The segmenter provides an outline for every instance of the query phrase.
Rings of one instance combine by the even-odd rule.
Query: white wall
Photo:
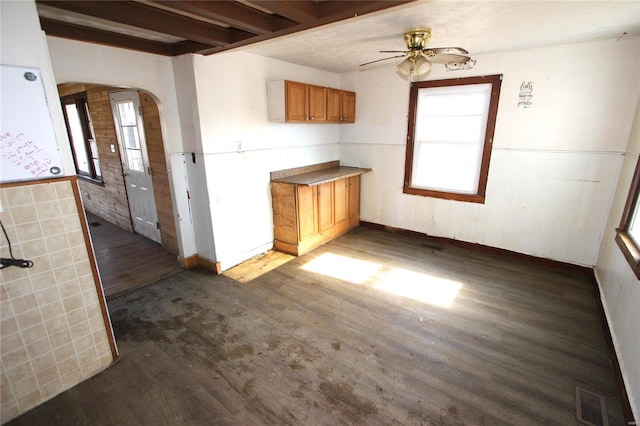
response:
[[[59,101],[55,78],[53,72],[45,35],[41,30],[34,2],[28,1],[21,4],[15,4],[19,2],[4,2],[0,13],[2,20],[0,39],[0,62],[4,65],[10,65],[39,68],[41,70],[44,88],[63,165],[65,176],[75,175],[75,169],[66,128]]]
[[[639,40],[635,38],[570,45],[478,56],[475,70],[447,72],[440,66],[434,66],[429,79],[438,79],[503,73],[503,80],[485,204],[475,204],[402,194],[409,90],[409,83],[399,78],[392,67],[379,67],[368,71],[348,73],[341,76],[341,87],[358,92],[356,124],[340,126],[340,161],[345,164],[372,168],[373,172],[363,176],[362,220],[506,249],[536,256],[588,266],[595,264],[613,195],[639,90]],[[518,96],[521,83],[531,81],[533,85],[533,106],[528,109],[518,107]]]
[[[640,284],[615,241],[615,229],[619,226],[629,191],[633,175],[640,151],[640,98],[635,113],[635,121],[630,134],[621,172],[596,266],[596,276],[600,287],[601,297],[621,367],[624,372],[625,384],[636,420],[640,418]]]
[[[176,88],[171,58],[116,48],[52,37],[47,38],[57,83],[91,83],[119,87],[139,88],[148,92],[156,99],[160,113],[165,150],[167,154],[167,164],[176,220],[180,255],[186,257],[196,253],[196,249],[187,193],[189,186],[184,155],[182,132],[176,95]],[[57,92],[53,99],[58,97]]]
[[[215,243],[215,254],[223,270],[273,247],[273,226],[269,180],[269,171],[278,170],[334,160],[338,160],[338,124],[272,123],[267,120],[266,81],[286,79],[339,88],[339,75],[245,53],[234,52],[194,58],[202,147]],[[242,152],[237,152],[237,141],[242,143]],[[208,257],[210,253],[198,253]]]

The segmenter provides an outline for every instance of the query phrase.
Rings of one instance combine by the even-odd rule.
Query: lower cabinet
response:
[[[271,182],[274,223],[275,249],[284,252],[295,255],[300,255],[346,232],[359,224],[360,210],[360,176],[353,176],[311,186],[278,182]]]

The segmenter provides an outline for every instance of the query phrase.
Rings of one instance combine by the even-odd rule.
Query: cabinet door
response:
[[[342,91],[341,96],[342,101],[341,102],[342,111],[341,116],[341,121],[351,123],[355,122],[355,113],[356,93],[348,91]]]
[[[340,179],[334,182],[334,219],[335,225],[341,224],[349,219],[348,190],[349,181],[348,177],[343,179]]]
[[[306,121],[308,116],[308,84],[289,81],[285,81],[285,95],[286,121]]]
[[[354,176],[348,178],[348,209],[349,221],[351,225],[357,225],[360,220],[360,176]]]
[[[317,187],[301,186],[297,186],[297,204],[299,241],[302,241],[307,238],[314,236],[317,232]]]
[[[329,88],[327,90],[327,121],[334,122],[340,122],[342,117],[342,110],[341,106],[342,98],[342,91],[337,89]]]
[[[327,93],[327,88],[313,85],[309,85],[309,114],[308,116],[309,120],[317,121],[326,121],[327,119],[326,111]]]
[[[328,182],[317,186],[318,220],[318,231],[323,232],[332,227],[334,222],[333,217],[333,182]]]

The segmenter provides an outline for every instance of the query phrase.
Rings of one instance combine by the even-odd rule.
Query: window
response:
[[[66,123],[77,173],[80,176],[93,181],[102,182],[102,177],[100,167],[97,145],[94,135],[93,127],[85,93],[79,93],[61,99]]]
[[[405,169],[404,193],[473,202],[484,203],[489,164],[502,75],[487,76],[456,79],[418,82],[412,83],[410,91],[409,119]]]
[[[635,274],[640,280],[640,193],[640,160],[639,158],[632,181],[630,190],[619,227],[616,234],[616,241]]]

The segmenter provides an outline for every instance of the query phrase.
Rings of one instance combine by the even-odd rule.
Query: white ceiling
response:
[[[640,1],[465,1],[438,0],[434,1],[420,1],[381,12],[258,43],[237,49],[289,62],[334,72],[345,72],[359,70],[359,64],[392,55],[378,53],[379,50],[402,50],[406,48],[402,37],[405,31],[417,27],[432,27],[432,36],[428,47],[461,47],[467,49],[471,56],[502,51],[507,51],[570,43],[638,36],[640,32]],[[399,61],[381,62],[390,65]]]

